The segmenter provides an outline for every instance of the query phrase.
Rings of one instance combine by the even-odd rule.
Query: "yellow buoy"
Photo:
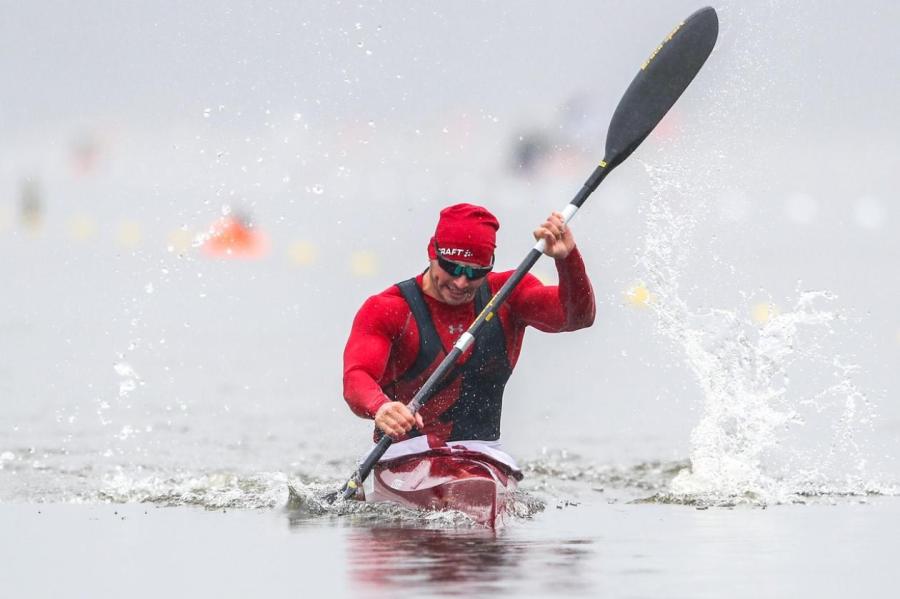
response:
[[[376,274],[378,269],[377,258],[373,252],[369,251],[356,251],[351,256],[351,270],[355,276],[372,276]]]
[[[317,248],[311,243],[307,241],[299,241],[291,244],[288,250],[288,256],[292,263],[301,266],[308,266],[314,263],[317,257]]]
[[[754,305],[751,310],[751,316],[754,322],[758,324],[765,324],[778,315],[778,310],[773,304],[766,302],[762,302]]]
[[[169,251],[176,252],[180,254],[184,254],[192,247],[195,237],[190,231],[183,227],[173,231],[168,235],[167,244],[167,248]]]
[[[143,236],[140,225],[133,221],[126,221],[119,224],[118,229],[117,228],[116,238],[119,244],[129,249],[133,249],[140,245]]]
[[[644,283],[640,282],[631,286],[626,292],[626,298],[630,304],[636,307],[645,307],[652,301],[652,296]]]
[[[97,226],[94,220],[85,215],[79,215],[72,218],[68,224],[68,230],[71,238],[77,241],[86,241],[94,236],[97,230]]]
[[[558,285],[554,278],[549,275],[544,271],[538,270],[533,270],[531,274],[533,274],[542,284],[546,286],[551,285]]]

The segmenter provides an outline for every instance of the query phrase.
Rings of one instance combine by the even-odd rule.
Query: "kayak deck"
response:
[[[373,471],[373,490],[364,498],[369,502],[392,502],[416,509],[445,510],[456,510],[466,514],[479,524],[495,529],[503,524],[507,506],[517,485],[516,479],[506,466],[480,453],[467,451],[450,451],[436,450],[428,453],[406,456],[378,464]]]

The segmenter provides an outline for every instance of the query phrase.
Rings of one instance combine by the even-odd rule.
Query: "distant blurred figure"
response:
[[[222,216],[211,225],[209,234],[202,246],[204,253],[212,257],[221,258],[232,258],[257,259],[262,257],[267,253],[269,246],[267,237],[257,229],[251,219],[245,214],[236,212]]]
[[[544,133],[540,131],[532,131],[519,135],[514,145],[512,152],[512,168],[523,175],[530,175],[536,172],[551,150],[549,141]]]
[[[604,134],[604,127],[609,115],[604,114],[586,94],[576,93],[571,96],[556,110],[552,121],[545,127],[534,128],[519,134],[513,144],[511,160],[513,169],[519,174],[527,177],[539,175],[548,172],[581,172],[583,160],[594,161]]]
[[[23,182],[21,187],[20,202],[20,217],[22,225],[28,230],[33,233],[37,233],[43,224],[43,205],[38,183],[33,178],[26,178]]]
[[[84,134],[75,140],[71,147],[71,164],[77,175],[86,175],[95,170],[100,156],[101,145],[96,136],[89,134]]]

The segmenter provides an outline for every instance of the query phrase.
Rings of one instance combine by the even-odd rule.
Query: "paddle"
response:
[[[706,7],[694,13],[672,31],[651,54],[624,94],[615,111],[608,130],[604,158],[562,213],[565,222],[569,221],[611,170],[623,162],[640,144],[660,121],[694,78],[713,49],[718,35],[718,19],[714,9]],[[458,358],[472,343],[483,324],[493,318],[496,312],[512,291],[542,255],[546,243],[542,238],[532,249],[513,274],[490,301],[407,405],[414,414],[430,396],[435,388],[454,366]],[[392,438],[384,434],[339,492],[345,500],[353,495],[392,443]],[[325,499],[333,501],[339,493],[332,493]]]

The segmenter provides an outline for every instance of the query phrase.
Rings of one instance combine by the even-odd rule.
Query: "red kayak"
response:
[[[455,510],[465,513],[478,523],[493,529],[502,526],[507,507],[521,475],[503,464],[477,452],[455,450],[451,451],[436,450],[426,453],[406,456],[377,464],[372,472],[374,489],[365,497],[368,502],[392,502],[415,509]]]

